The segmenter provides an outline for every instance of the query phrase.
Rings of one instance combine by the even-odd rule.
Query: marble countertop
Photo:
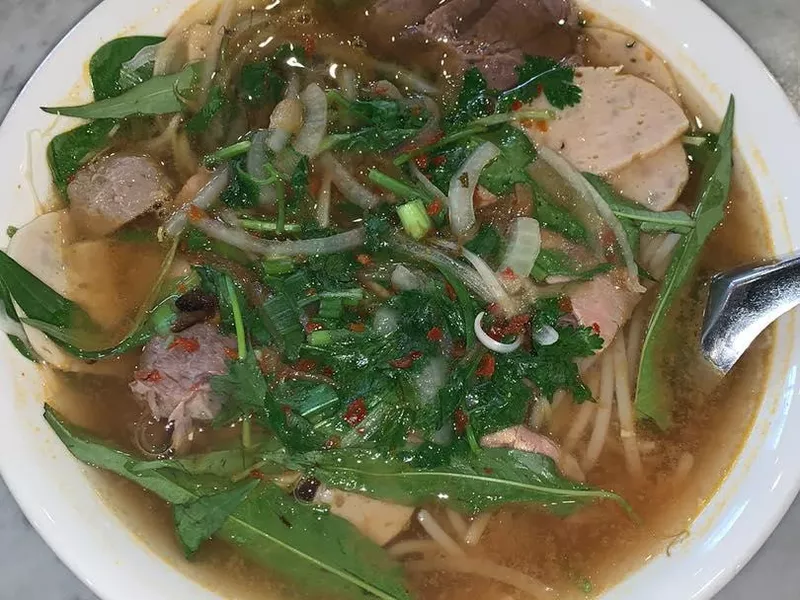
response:
[[[24,83],[46,54],[68,29],[96,4],[98,0],[0,0],[0,115],[4,115]],[[95,596],[66,569],[37,535],[20,511],[4,485],[0,483],[0,599],[65,600],[97,600]],[[706,0],[708,4],[724,17],[754,48],[775,75],[799,111],[800,104],[800,0]],[[716,600],[742,600],[760,597],[776,600],[798,599],[800,586],[800,542],[800,500],[797,500],[780,525],[757,555],[718,596]]]

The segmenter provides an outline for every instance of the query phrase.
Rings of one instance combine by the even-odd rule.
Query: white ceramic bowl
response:
[[[2,342],[0,352],[0,471],[29,520],[63,561],[101,597],[107,600],[178,599],[211,600],[217,597],[163,561],[135,537],[99,498],[84,468],[71,457],[41,419],[41,376],[8,345]],[[709,599],[744,566],[781,519],[800,486],[800,435],[783,433],[800,431],[800,408],[795,402],[800,351],[795,342],[800,332],[797,321],[791,314],[781,321],[776,337],[776,358],[769,370],[767,391],[754,428],[724,484],[692,526],[690,538],[674,550],[671,557],[659,556],[608,593],[606,599]],[[723,112],[729,92],[737,98],[736,134],[739,146],[763,198],[776,251],[781,254],[797,247],[800,239],[800,178],[797,173],[797,158],[800,154],[800,121],[778,85],[746,44],[698,0],[591,0],[583,3],[646,39],[702,95],[718,116]],[[48,177],[39,135],[46,139],[69,125],[67,120],[56,122],[37,107],[89,98],[85,64],[97,46],[119,35],[163,33],[187,6],[190,0],[105,0],[66,36],[28,82],[0,128],[0,188],[3,200],[0,229],[28,221],[34,214],[34,188],[41,193]],[[28,137],[35,146],[30,167],[28,160]]]

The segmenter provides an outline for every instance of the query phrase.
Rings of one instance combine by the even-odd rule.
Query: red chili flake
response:
[[[427,339],[433,342],[440,342],[443,338],[443,333],[441,329],[437,327],[433,327],[428,331],[427,335]]]
[[[355,322],[357,323],[350,323],[348,326],[349,330],[356,333],[362,333],[366,330],[366,326],[362,323],[361,323]]]
[[[491,354],[486,354],[482,358],[476,371],[476,375],[481,377],[490,378],[493,376],[495,369],[495,357]]]
[[[548,121],[544,120],[536,120],[535,125],[536,129],[544,133],[548,132],[549,128],[549,124]]]
[[[455,290],[453,286],[448,282],[445,282],[445,290],[448,297],[451,301],[455,301],[457,299],[457,295]]]
[[[441,200],[435,199],[428,205],[426,209],[426,213],[430,216],[435,216],[439,214],[441,210]]]
[[[445,164],[448,158],[444,155],[440,155],[435,157],[434,157],[431,162],[432,162],[433,166],[437,167],[441,166]]]
[[[543,91],[543,87],[542,84],[537,84],[536,89],[536,94],[537,96],[541,95]]]
[[[310,321],[306,324],[305,328],[305,332],[308,334],[319,330],[324,329],[324,326],[322,324]]]
[[[177,289],[180,294],[182,294],[186,293],[187,289],[185,284],[181,283],[179,285],[178,283]]]
[[[262,480],[267,480],[267,479],[266,475],[261,471],[259,470],[255,470],[250,473],[251,478]]]
[[[455,431],[458,435],[462,435],[466,430],[469,423],[469,415],[459,407],[454,413],[454,427]]]
[[[352,427],[354,427],[362,422],[367,415],[367,407],[364,398],[359,397],[352,401],[348,406],[343,416],[344,421],[348,423]]]
[[[322,177],[316,173],[313,173],[309,179],[308,188],[310,193],[312,197],[316,198],[320,190],[322,181]]]
[[[200,344],[196,338],[189,338],[177,336],[169,346],[170,350],[178,348],[188,353],[193,353],[200,349]]]
[[[208,217],[205,211],[193,204],[190,204],[188,212],[188,218],[190,222],[195,223],[203,220]]]
[[[558,302],[558,306],[561,311],[566,314],[571,313],[573,310],[572,302],[569,296],[561,296]]]
[[[485,467],[483,470],[486,475],[491,475],[495,472],[494,471],[493,469],[489,467]]]
[[[334,372],[331,366],[326,366],[321,369],[320,373],[325,376],[330,378],[334,376]]]
[[[231,360],[238,360],[239,357],[237,349],[226,347],[224,351],[225,351],[226,357]]]
[[[427,155],[423,154],[414,158],[414,161],[420,170],[427,170],[429,160]]]
[[[136,379],[149,382],[156,383],[162,380],[162,376],[159,370],[153,370],[148,372],[137,371],[136,375]]]
[[[503,329],[503,335],[514,335],[522,332],[530,321],[530,315],[524,314],[520,315],[516,315],[509,320]]]
[[[303,42],[303,46],[306,54],[310,56],[314,54],[316,46],[316,41],[313,37],[309,36],[304,36]]]
[[[493,302],[494,303],[490,303],[487,307],[487,311],[492,315],[496,317],[499,317],[503,315],[502,310],[498,304]]]
[[[462,358],[466,353],[466,346],[464,340],[459,340],[454,342],[452,347],[451,354],[452,358],[457,359]]]
[[[521,122],[520,123],[524,128],[529,129],[534,128],[536,125],[537,121],[533,119],[523,119],[519,121]]]
[[[283,414],[284,412],[285,417],[289,418],[292,414],[292,409],[289,405],[285,404],[284,404],[280,407]]]
[[[520,110],[523,106],[523,102],[519,99],[515,99],[512,103],[511,105],[511,109],[512,111],[516,111]]]
[[[296,371],[305,372],[311,372],[315,370],[316,366],[316,362],[311,359],[305,358],[297,360],[293,366]]]
[[[501,273],[501,275],[505,278],[510,279],[512,280],[517,278],[516,274],[511,267],[506,267]]]
[[[373,262],[371,257],[367,254],[358,254],[356,257],[357,262],[364,266],[370,266]]]
[[[339,447],[341,443],[341,437],[334,435],[329,438],[325,442],[323,446],[325,450],[333,449]]]
[[[365,434],[366,430],[364,427],[359,427],[356,431],[358,434],[363,436]]]
[[[592,330],[597,334],[600,334],[600,327],[598,323],[597,322],[593,322],[591,326]]]
[[[390,365],[396,368],[401,369],[407,369],[411,367],[416,360],[422,356],[422,352],[418,351],[413,351],[409,353],[409,354],[402,358],[390,361]]]

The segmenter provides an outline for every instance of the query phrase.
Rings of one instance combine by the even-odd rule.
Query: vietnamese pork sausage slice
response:
[[[577,169],[603,175],[622,169],[638,158],[651,156],[674,141],[688,129],[689,123],[680,106],[656,86],[635,76],[620,74],[619,68],[580,67],[576,71],[576,82],[583,89],[581,103],[556,112],[556,118],[542,127],[535,125],[527,128],[527,132],[536,142],[557,151]],[[531,104],[536,108],[549,108],[543,95]]]
[[[316,494],[315,501],[319,503],[328,505],[333,514],[348,521],[365,536],[382,546],[387,544],[407,527],[414,512],[414,507],[404,506],[333,488],[321,486]]]
[[[95,237],[102,237],[115,231],[127,223],[148,212],[158,208],[168,201],[172,192],[172,184],[160,166],[147,156],[124,154],[111,154],[89,163],[77,172],[68,186],[67,192],[70,200],[70,207],[75,223],[79,223],[83,234]]]
[[[623,195],[655,211],[664,211],[670,209],[682,192],[689,178],[689,172],[687,158],[681,140],[676,140],[663,149],[648,157],[635,160],[625,167],[610,174],[608,180]]]

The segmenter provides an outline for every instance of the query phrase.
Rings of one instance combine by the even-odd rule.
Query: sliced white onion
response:
[[[327,98],[325,93],[319,85],[311,82],[300,95],[304,108],[304,122],[294,141],[294,147],[297,152],[305,156],[311,157],[315,156],[326,133],[327,125]]]
[[[363,244],[365,239],[365,232],[362,226],[346,232],[326,237],[302,240],[280,241],[269,241],[252,236],[242,229],[230,227],[219,221],[206,218],[192,224],[211,237],[232,245],[244,251],[267,257],[330,254],[355,248]]]
[[[428,121],[425,124],[411,141],[412,147],[425,147],[434,142],[440,133],[440,126],[441,112],[437,103],[425,95],[422,99],[422,103],[429,115]]]
[[[222,45],[225,38],[228,25],[236,10],[237,3],[236,0],[225,0],[219,9],[216,19],[212,25],[211,33],[211,37],[206,47],[205,53],[206,57],[202,63],[202,69],[199,84],[200,95],[199,100],[203,103],[207,95],[210,90],[212,79],[219,63]]]
[[[373,317],[373,326],[377,334],[383,336],[388,335],[395,331],[399,325],[399,315],[396,310],[382,304],[376,311]]]
[[[397,265],[393,271],[391,277],[391,282],[392,286],[401,291],[416,290],[422,288],[423,282],[418,276],[404,265]]]
[[[362,184],[330,153],[324,153],[320,158],[320,162],[325,169],[330,173],[333,183],[347,200],[365,209],[371,209],[375,207],[379,204],[381,199]]]
[[[419,260],[450,271],[465,285],[478,296],[485,301],[490,303],[498,301],[495,294],[476,271],[441,251],[426,245],[420,244],[404,236],[398,234],[391,236],[390,243],[393,248]]]
[[[246,170],[251,177],[259,181],[265,179],[266,175],[266,164],[268,159],[265,145],[270,137],[271,133],[265,130],[258,130],[253,136],[246,160]],[[277,191],[274,185],[261,185],[259,192],[259,204],[265,207],[269,207],[275,204],[277,197]]]
[[[501,273],[510,268],[517,277],[528,277],[533,267],[541,248],[541,240],[540,229],[538,221],[529,217],[518,217],[512,224],[509,242],[503,259],[497,272]]]
[[[216,169],[208,182],[198,193],[193,200],[177,210],[167,221],[163,227],[163,233],[170,237],[174,237],[182,231],[187,223],[189,210],[192,206],[202,210],[207,210],[220,196],[229,184],[230,178],[230,170],[228,166],[224,165]]]
[[[416,375],[412,376],[412,381],[420,399],[423,403],[427,403],[433,400],[448,380],[448,364],[446,359],[441,356],[434,356],[427,363]]]
[[[638,270],[633,252],[622,225],[608,204],[589,182],[570,163],[557,153],[541,145],[538,149],[539,156],[569,184],[577,193],[578,199],[594,209],[594,210],[612,231],[621,250],[628,273],[628,288],[632,291],[642,293],[647,290],[639,283]]]
[[[317,200],[316,215],[319,226],[326,229],[330,223],[330,212],[332,189],[331,190],[332,178],[331,174],[326,168],[322,176],[320,188]]]
[[[447,201],[447,196],[431,181],[422,173],[412,160],[408,164],[411,172],[414,176],[427,191],[436,198],[446,203]]]
[[[415,91],[423,94],[432,95],[439,95],[441,90],[429,82],[412,72],[406,70],[395,64],[378,61],[374,63],[375,68],[386,75],[395,79],[402,84]]]
[[[483,311],[476,316],[474,323],[474,329],[477,339],[487,348],[492,351],[503,354],[511,353],[519,348],[522,343],[522,336],[517,336],[514,342],[509,344],[500,342],[490,337],[482,328],[482,318],[486,313]]]
[[[473,266],[478,274],[492,292],[496,302],[506,315],[511,315],[518,312],[518,306],[511,298],[494,272],[484,260],[465,248],[462,248],[462,254]]]
[[[450,182],[448,196],[448,215],[451,228],[456,235],[461,236],[468,232],[475,224],[475,213],[473,203],[473,197],[475,189],[482,171],[500,152],[498,148],[490,142],[483,142],[466,160],[452,178]]]
[[[552,326],[544,325],[537,331],[533,333],[533,341],[542,346],[548,346],[556,343],[559,339],[559,334]]]

